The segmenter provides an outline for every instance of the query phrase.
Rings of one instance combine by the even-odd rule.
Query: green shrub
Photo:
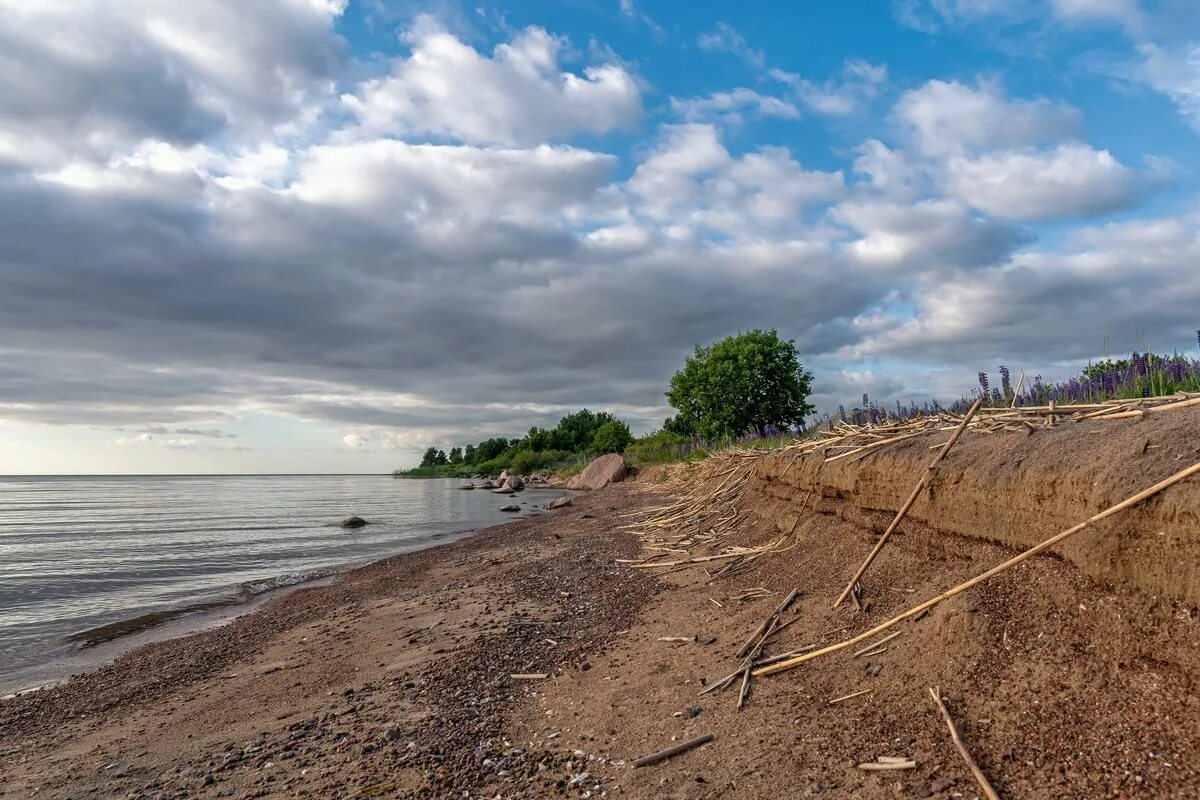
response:
[[[685,455],[685,447],[692,441],[689,437],[666,430],[661,430],[652,433],[635,441],[624,450],[626,459],[631,465],[642,464],[668,463],[679,459]]]
[[[591,451],[596,454],[621,453],[633,442],[633,437],[627,424],[622,421],[614,419],[601,425],[596,431],[591,447]]]

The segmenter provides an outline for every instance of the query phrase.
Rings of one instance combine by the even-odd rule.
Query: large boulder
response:
[[[367,521],[360,517],[356,516],[351,516],[344,519],[339,523],[340,527],[349,529],[358,528],[367,525]]]
[[[524,491],[525,485],[521,477],[514,475],[510,475],[505,480],[504,485],[515,491]]]
[[[626,475],[626,468],[623,455],[614,453],[601,456],[591,462],[582,472],[571,479],[567,485],[567,489],[578,490],[596,490],[613,483],[621,482]]]
[[[503,469],[497,480],[497,485],[503,485],[505,481],[509,477],[509,473],[507,469]]]

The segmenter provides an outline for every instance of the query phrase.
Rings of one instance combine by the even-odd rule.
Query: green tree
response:
[[[477,457],[476,446],[473,444],[469,444],[464,448],[463,461],[464,464],[472,465],[477,462]]]
[[[601,425],[596,432],[591,447],[592,451],[599,454],[616,453],[622,453],[632,443],[633,437],[627,424],[619,420],[614,419]]]
[[[449,459],[445,451],[439,449],[436,452],[434,463],[435,465],[440,466],[449,463]]]
[[[769,426],[784,427],[799,423],[815,409],[808,403],[812,376],[800,364],[794,340],[780,340],[776,332],[756,329],[730,337],[708,347],[696,346],[694,355],[687,358],[684,367],[673,376],[666,397],[678,413],[670,425],[675,432],[690,431],[709,439],[732,437]]]
[[[461,464],[463,461],[463,453],[462,448],[456,446],[451,448],[448,454],[448,459],[451,464]]]
[[[564,416],[552,432],[550,446],[559,449],[575,452],[584,452],[591,446],[597,432],[601,426],[615,419],[609,412],[593,412],[585,408],[577,412]]]
[[[476,450],[476,459],[477,463],[493,460],[499,456],[507,450],[509,446],[509,442],[506,438],[500,437],[495,437],[483,441],[478,444]]]
[[[436,447],[430,447],[424,452],[420,466],[423,467],[429,467],[437,465],[437,459],[438,451]]]

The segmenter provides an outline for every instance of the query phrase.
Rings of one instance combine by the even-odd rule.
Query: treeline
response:
[[[518,474],[527,474],[591,456],[623,451],[633,440],[629,425],[607,412],[593,412],[586,408],[563,417],[553,429],[531,427],[525,436],[514,439],[495,437],[473,444],[452,447],[447,451],[434,447],[426,449],[419,467],[409,470],[397,470],[394,475],[410,477],[465,477],[477,474],[493,475],[507,469]]]

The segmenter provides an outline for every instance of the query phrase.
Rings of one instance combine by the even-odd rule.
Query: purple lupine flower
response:
[[[844,405],[840,404],[838,406],[839,416],[842,422],[846,422],[847,420]]]
[[[868,395],[867,392],[862,395],[862,406],[864,409],[870,406]]]
[[[999,368],[999,372],[1001,376],[1002,386],[1003,393],[1005,397],[1009,396],[1012,392],[1011,381],[1011,375],[1007,366],[1001,365]]]
[[[978,373],[978,382],[982,389],[983,395],[985,398],[990,395],[989,379],[987,373],[982,371]]]

